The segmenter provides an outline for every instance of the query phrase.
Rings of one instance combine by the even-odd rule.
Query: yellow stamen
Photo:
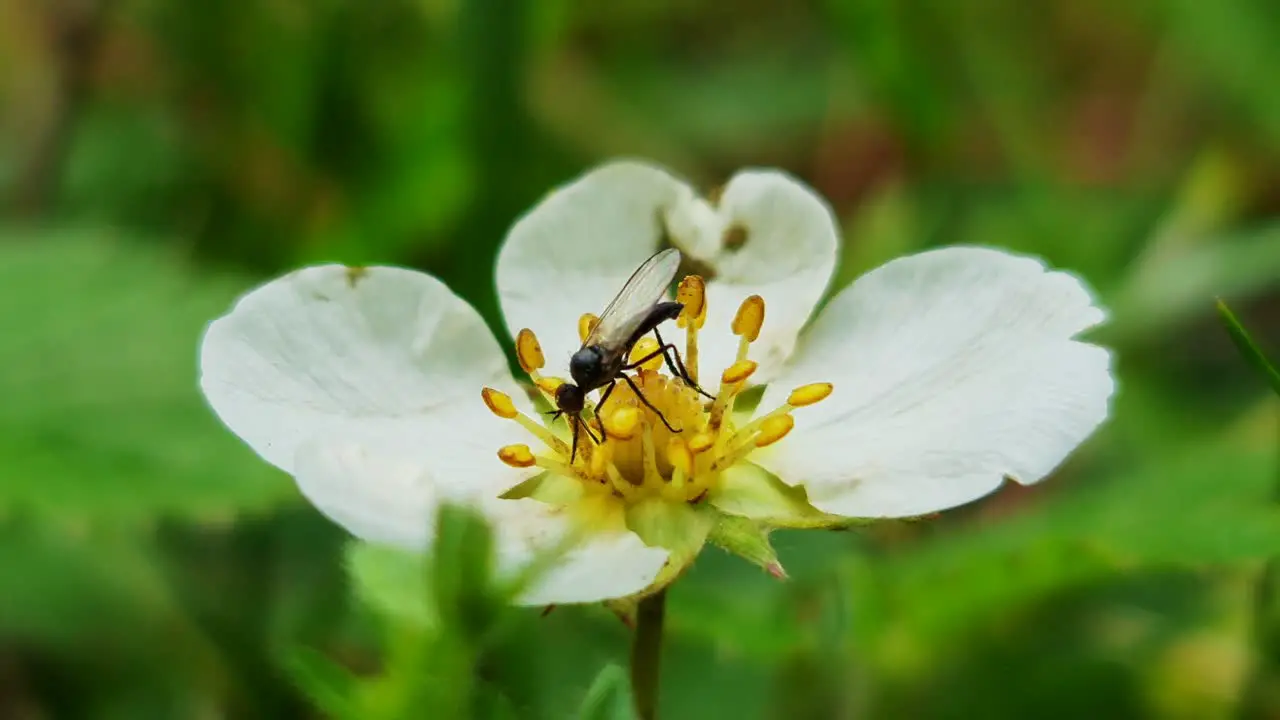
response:
[[[786,402],[793,407],[802,407],[814,404],[823,400],[833,392],[833,384],[823,382],[804,385],[793,390],[789,395]]]
[[[517,417],[519,413],[509,395],[491,388],[486,387],[482,389],[482,397],[487,407],[497,416],[504,419],[512,419]]]
[[[672,472],[670,484],[672,488],[679,490],[683,488],[686,479],[693,474],[693,454],[688,445],[678,436],[672,436],[668,442],[667,455],[668,460],[672,467]]]
[[[548,458],[544,456],[536,456],[536,465],[540,468],[559,475],[572,478],[576,473],[574,469],[567,463],[559,460]]]
[[[719,392],[710,406],[700,400],[694,388],[669,375],[657,341],[651,337],[641,338],[630,350],[626,361],[640,364],[631,378],[637,385],[615,389],[614,401],[602,408],[586,402],[582,413],[564,416],[571,432],[577,428],[578,446],[574,460],[565,429],[542,424],[541,417],[524,414],[512,396],[488,387],[482,393],[485,404],[498,417],[514,420],[549,447],[536,453],[523,443],[500,447],[497,458],[513,468],[540,468],[576,480],[581,486],[584,518],[600,512],[612,513],[636,501],[695,502],[716,489],[723,471],[747,458],[758,449],[784,439],[796,424],[791,411],[822,401],[834,391],[831,383],[812,383],[792,389],[784,404],[739,425],[731,414],[736,398],[759,369],[756,362],[747,358],[749,346],[760,337],[765,315],[765,302],[757,295],[743,300],[732,322],[732,331],[739,336],[738,358],[720,374]],[[676,323],[686,332],[684,364],[696,383],[699,330],[704,326],[708,312],[705,281],[696,275],[683,278],[676,296],[683,307]],[[565,380],[538,374],[547,362],[535,334],[523,329],[516,337],[517,358],[537,389],[553,400]],[[586,313],[578,321],[579,337],[585,340],[599,323],[598,317]],[[579,502],[566,494],[548,492],[543,501],[557,503]],[[657,424],[660,415],[685,433],[670,432]],[[651,402],[654,410],[646,410],[641,400]]]
[[[578,325],[578,332],[581,342],[585,343],[588,337],[599,321],[598,317],[591,313],[585,313],[579,318]]]
[[[786,413],[768,418],[761,424],[759,433],[754,440],[755,447],[764,447],[782,439],[793,429],[795,422],[792,414]]]
[[[685,328],[692,327],[699,330],[703,327],[706,318],[705,281],[699,275],[688,275],[681,280],[676,293],[676,301],[685,306],[677,320],[678,327]]]
[[[612,462],[605,464],[606,475],[615,492],[621,496],[628,499],[635,497],[636,492],[636,488],[623,477],[617,467]]]
[[[645,421],[642,425],[642,432],[641,436],[642,442],[643,478],[642,485],[657,487],[662,486],[662,479],[658,471],[656,452],[653,436],[652,424]]]
[[[523,414],[517,414],[514,418],[521,426],[534,435],[555,452],[568,458],[572,450],[568,445],[553,434],[545,427]],[[583,454],[583,448],[591,444],[579,442],[579,455]]]
[[[519,468],[525,468],[530,467],[536,464],[537,460],[527,445],[523,444],[515,444],[501,447],[497,453],[500,460],[504,463],[512,467]]]
[[[607,436],[619,440],[628,440],[634,437],[641,421],[641,413],[639,409],[633,406],[624,406],[605,414],[603,418]]]
[[[519,331],[516,340],[516,352],[519,363],[524,371],[531,374],[541,369],[545,364],[545,358],[539,342],[531,329],[526,328]]]
[[[605,443],[597,446],[588,463],[591,476],[604,481],[606,477],[606,465],[611,465],[611,451],[612,447],[609,443]]]
[[[540,391],[554,399],[556,392],[565,381],[557,377],[545,376],[537,377],[534,382]]]
[[[657,371],[661,369],[663,362],[663,356],[658,351],[660,346],[654,338],[646,337],[636,342],[630,354],[630,363],[636,363],[648,357],[640,368],[649,371]]]
[[[686,330],[685,353],[683,359],[684,366],[690,380],[696,384],[698,380],[699,357],[698,346],[698,332],[705,324],[707,309],[705,294],[705,282],[699,275],[689,275],[682,279],[677,291],[677,300],[685,306],[677,320],[677,325]]]
[[[721,378],[722,385],[735,385],[744,381],[750,377],[756,370],[758,366],[756,362],[748,360],[741,360],[736,362],[724,371]]]
[[[765,305],[763,299],[758,295],[752,295],[744,300],[737,312],[731,326],[732,332],[744,338],[749,342],[754,342],[758,337],[765,317]]]
[[[689,440],[687,444],[688,449],[695,454],[699,454],[711,449],[715,441],[715,436],[709,433],[704,432],[693,435]]]

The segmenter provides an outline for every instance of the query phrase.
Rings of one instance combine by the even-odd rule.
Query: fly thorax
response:
[[[594,384],[604,370],[603,366],[604,362],[603,354],[597,347],[589,346],[580,349],[571,356],[569,366],[570,374],[574,382],[582,387],[589,387]]]

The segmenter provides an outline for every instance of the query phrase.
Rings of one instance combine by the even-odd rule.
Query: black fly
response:
[[[702,393],[690,378],[674,346],[663,341],[657,329],[661,323],[678,317],[683,308],[682,303],[662,300],[680,265],[681,257],[678,250],[670,248],[654,254],[638,268],[601,315],[580,348],[570,359],[570,373],[573,382],[560,385],[555,396],[557,410],[551,413],[557,417],[564,413],[573,416],[573,445],[571,461],[575,458],[580,425],[597,443],[603,441],[604,427],[599,414],[619,380],[626,382],[641,402],[656,413],[669,430],[679,432],[644,396],[626,371],[635,369],[661,354],[672,373]],[[596,410],[601,439],[597,439],[581,417],[587,393],[606,386]],[[632,347],[649,332],[654,332],[660,347],[644,358],[627,363]]]

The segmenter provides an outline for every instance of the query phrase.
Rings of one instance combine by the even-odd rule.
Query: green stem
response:
[[[666,590],[664,589],[640,601],[637,611],[637,621],[631,656],[631,677],[637,715],[640,720],[654,720],[657,716],[661,652],[665,611]]]

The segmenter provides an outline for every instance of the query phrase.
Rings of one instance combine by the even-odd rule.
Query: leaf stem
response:
[[[640,720],[655,720],[657,715],[661,653],[665,614],[666,588],[640,601],[637,610],[637,619],[631,655],[631,677],[637,715]]]

